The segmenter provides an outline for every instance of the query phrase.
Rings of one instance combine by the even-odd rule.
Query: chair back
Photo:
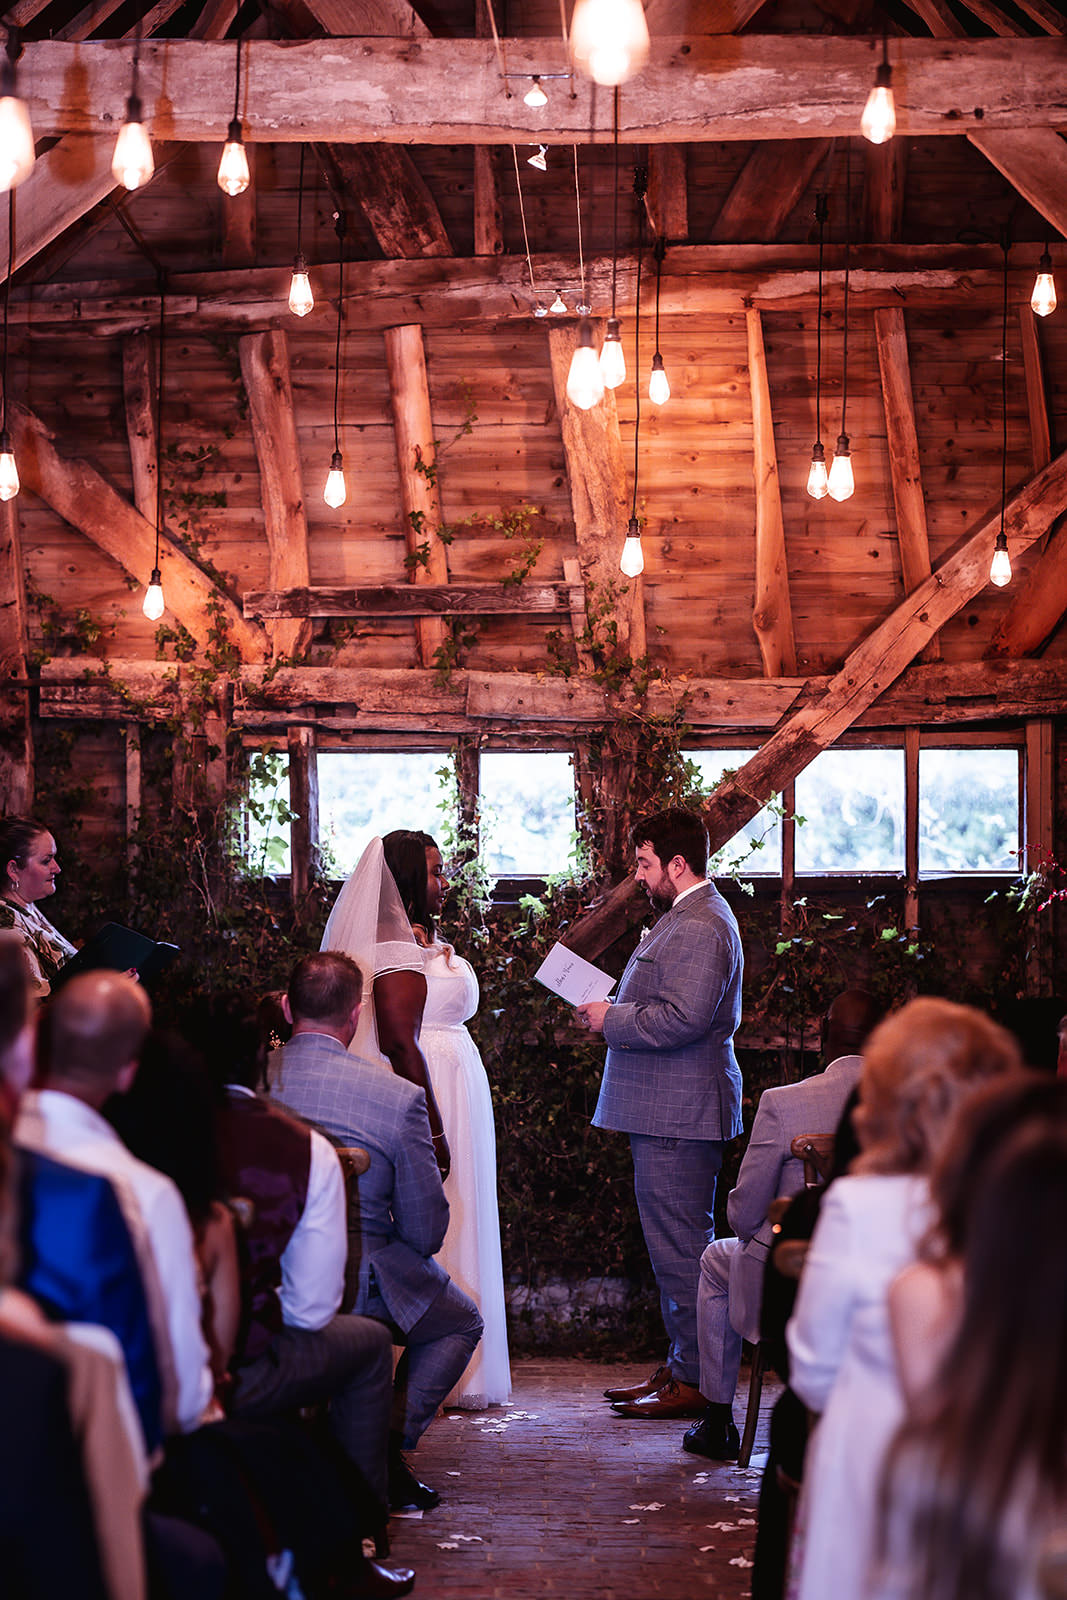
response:
[[[348,1251],[345,1276],[345,1286],[341,1309],[349,1313],[355,1304],[358,1291],[361,1256],[361,1218],[358,1179],[369,1170],[371,1159],[369,1152],[361,1146],[335,1146],[342,1170],[345,1185],[348,1238]]]
[[[831,1134],[798,1135],[791,1142],[791,1152],[794,1158],[803,1162],[806,1188],[817,1188],[823,1186],[828,1180],[832,1166],[835,1135]]]

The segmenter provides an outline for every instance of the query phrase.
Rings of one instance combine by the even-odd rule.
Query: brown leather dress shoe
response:
[[[605,1398],[613,1402],[634,1400],[656,1391],[664,1384],[671,1380],[671,1372],[667,1366],[661,1364],[644,1382],[628,1388],[614,1388],[603,1391]]]
[[[626,1417],[662,1419],[699,1417],[703,1415],[706,1403],[698,1387],[669,1378],[660,1388],[635,1400],[613,1403],[613,1410],[620,1415]]]

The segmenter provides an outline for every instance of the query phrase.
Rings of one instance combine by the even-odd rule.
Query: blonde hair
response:
[[[863,1149],[851,1170],[869,1173],[907,1173],[928,1171],[946,1136],[954,1110],[972,1089],[1004,1073],[1021,1071],[1024,1065],[1018,1044],[1008,1032],[978,1009],[926,996],[910,1002],[879,1025],[867,1041],[860,1084],[859,1122]]]

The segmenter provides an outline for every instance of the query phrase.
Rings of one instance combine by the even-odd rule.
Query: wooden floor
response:
[[[772,1391],[766,1388],[754,1463],[748,1471],[704,1461],[680,1449],[686,1423],[625,1420],[614,1414],[600,1392],[647,1376],[646,1369],[566,1359],[516,1361],[513,1404],[484,1413],[448,1412],[431,1426],[411,1460],[419,1475],[442,1493],[442,1506],[418,1519],[394,1519],[391,1524],[393,1560],[417,1570],[415,1596],[460,1600],[531,1600],[535,1597],[581,1600],[736,1600],[748,1597],[758,1486]],[[734,1413],[741,1421],[747,1386],[746,1368]]]

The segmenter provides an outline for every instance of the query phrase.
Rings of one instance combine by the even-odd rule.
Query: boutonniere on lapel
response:
[[[639,944],[643,943],[650,935],[653,930],[647,926],[642,928],[639,934]]]

